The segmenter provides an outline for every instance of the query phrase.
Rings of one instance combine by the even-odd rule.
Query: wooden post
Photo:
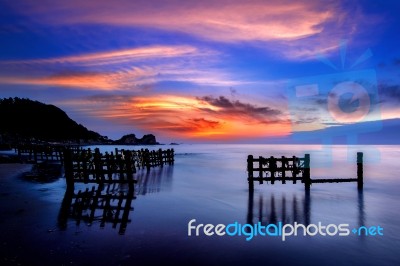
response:
[[[158,158],[159,164],[162,168],[164,164],[163,157],[163,152],[161,148],[158,150]]]
[[[261,156],[259,156],[259,183],[262,184],[263,184],[263,162],[264,158]]]
[[[271,156],[269,160],[269,167],[271,175],[271,184],[274,184],[275,180],[275,176],[276,166],[277,168],[276,162],[273,156]]]
[[[95,172],[95,178],[99,184],[103,184],[104,180],[103,175],[103,166],[101,158],[102,154],[100,152],[99,148],[95,148],[95,150],[93,160],[94,165],[95,169],[94,174]]]
[[[282,184],[286,184],[286,160],[285,156],[282,156],[281,166],[282,176]]]
[[[174,164],[174,149],[169,150],[171,151],[170,155],[171,153],[171,159],[170,157],[171,163],[169,164]]]
[[[144,155],[145,159],[145,162],[147,170],[150,170],[151,165],[150,164],[150,153],[148,149],[145,149],[145,157]]]
[[[310,154],[305,154],[304,161],[304,178],[305,190],[310,190],[311,183],[310,172]]]
[[[298,169],[297,162],[297,157],[293,156],[293,167],[292,171],[293,175],[292,173],[293,177],[293,184],[296,184],[297,173]]]
[[[363,153],[361,152],[357,152],[357,177],[358,189],[363,189]]]
[[[248,175],[249,191],[253,191],[254,190],[253,175],[253,157],[252,155],[248,155],[247,164]]]
[[[131,151],[126,151],[124,152],[126,172],[127,179],[129,186],[130,189],[134,188],[133,187],[133,177],[132,160],[132,156]],[[120,176],[120,179],[122,179],[122,176]]]

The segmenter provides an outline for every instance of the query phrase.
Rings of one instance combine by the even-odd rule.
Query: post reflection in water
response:
[[[97,185],[90,188],[82,186],[82,190],[74,191],[67,190],[64,196],[61,206],[58,218],[58,225],[61,230],[66,230],[68,226],[68,221],[71,220],[75,221],[78,227],[82,222],[89,226],[95,223],[99,223],[101,228],[105,228],[107,224],[111,224],[113,229],[118,227],[119,234],[124,234],[128,225],[131,221],[130,214],[133,210],[132,203],[136,196],[160,192],[164,189],[170,188],[172,180],[173,170],[173,166],[163,166],[165,167],[141,171],[135,174],[135,180],[137,181],[133,187],[126,184],[113,183],[109,184]]]
[[[272,193],[268,196],[261,193],[257,194],[258,200],[256,205],[254,205],[254,191],[249,191],[248,205],[247,222],[249,224],[253,224],[259,222],[263,224],[276,224],[280,221],[283,223],[292,223],[296,222],[308,225],[310,222],[310,209],[311,201],[309,192],[305,192],[305,196],[301,200],[300,204],[298,203],[299,199],[295,194],[291,200],[286,198],[286,195],[283,194],[281,198],[278,198]],[[254,210],[257,210],[257,216],[254,215]]]
[[[310,195],[310,191],[305,191],[303,196],[299,196],[294,193],[291,198],[284,194],[277,196],[272,191],[264,194],[262,192],[256,193],[256,197],[254,191],[249,191],[248,200],[247,223],[252,224],[259,222],[263,224],[276,224],[279,222],[292,224],[295,222],[307,225],[318,222],[319,221],[311,221],[312,196]],[[359,190],[357,199],[358,203],[355,211],[358,211],[358,226],[362,226],[365,225],[365,219],[364,200],[363,191]]]
[[[166,166],[161,167],[157,168],[154,168],[149,171],[142,171],[135,174],[135,180],[137,180],[135,187],[136,191],[134,192],[138,195],[144,195],[148,194],[161,192],[162,189],[165,190],[170,188],[172,183],[173,170],[173,166]]]

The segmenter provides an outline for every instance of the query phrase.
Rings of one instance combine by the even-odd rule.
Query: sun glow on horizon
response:
[[[83,108],[89,115],[108,120],[116,124],[133,125],[141,130],[153,132],[179,139],[205,140],[233,140],[243,138],[254,138],[282,136],[288,135],[291,127],[288,121],[278,116],[280,111],[232,100],[224,98],[214,98],[210,97],[198,98],[186,96],[164,95],[157,96],[121,97],[116,105],[111,105],[106,102],[100,101],[80,100],[63,102],[78,109]]]

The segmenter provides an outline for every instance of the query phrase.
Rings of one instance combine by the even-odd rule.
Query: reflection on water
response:
[[[100,223],[100,228],[105,228],[106,224],[111,224],[114,229],[119,225],[118,234],[124,234],[128,224],[132,221],[128,218],[133,210],[132,203],[135,198],[136,200],[136,195],[145,195],[151,193],[159,193],[162,189],[170,187],[172,180],[173,166],[165,166],[163,167],[140,171],[136,174],[135,178],[137,182],[132,188],[126,184],[120,184],[116,183],[94,186],[90,189],[86,188],[77,192],[67,190],[63,199],[58,217],[58,225],[61,230],[66,230],[68,226],[68,220],[74,220],[78,227],[82,222],[89,226],[95,223]]]
[[[169,189],[172,183],[173,170],[173,166],[167,165],[166,166],[155,168],[153,168],[149,171],[141,171],[135,174],[135,178],[137,182],[135,186],[135,191],[137,195],[145,195],[149,193],[157,193],[164,189]]]
[[[123,191],[121,186],[106,185],[106,187],[98,186],[97,189],[93,186],[91,190],[87,188],[85,191],[76,193],[67,191],[64,197],[61,207],[58,220],[59,228],[63,230],[67,229],[67,222],[69,218],[75,220],[78,227],[82,221],[89,226],[94,222],[99,221],[101,228],[104,228],[106,223],[112,224],[112,228],[116,228],[118,224],[120,224],[119,231],[120,234],[124,234],[128,223],[130,222],[129,218],[129,214],[133,209],[131,206],[133,198],[135,199],[133,189],[128,189],[128,191]]]
[[[318,223],[318,221],[311,221],[310,216],[311,216],[312,196],[310,195],[310,191],[304,190],[304,196],[300,197],[294,192],[292,196],[288,197],[284,194],[280,196],[276,196],[272,191],[268,192],[266,196],[262,191],[256,192],[250,190],[248,194],[247,224],[254,224],[260,221],[262,225],[272,224],[276,224],[281,221],[284,224],[293,224],[294,222],[301,223],[308,226],[311,223]],[[358,226],[362,226],[366,224],[364,205],[364,198],[362,190],[358,190],[358,215]]]
[[[309,191],[305,191],[304,197],[299,199],[299,197],[295,194],[289,198],[284,194],[280,197],[274,195],[274,193],[269,193],[269,195],[264,195],[261,193],[256,194],[256,200],[254,203],[254,192],[249,191],[247,219],[247,224],[253,224],[259,222],[263,224],[276,224],[279,222],[292,224],[295,222],[301,223],[307,225],[310,223],[310,211],[311,199]]]
[[[358,190],[358,225],[361,226],[366,224],[365,214],[364,205],[364,194],[363,190]]]

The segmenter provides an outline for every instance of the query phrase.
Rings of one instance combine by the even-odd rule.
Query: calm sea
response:
[[[171,264],[202,265],[400,265],[400,146],[351,146],[251,145],[202,145],[157,146],[153,148],[175,148],[175,165],[137,173],[141,181],[135,190],[136,198],[132,202],[124,234],[119,233],[120,224],[111,222],[101,223],[101,216],[90,224],[70,214],[64,214],[61,208],[65,189],[65,180],[61,178],[51,183],[35,183],[15,177],[16,184],[10,186],[19,193],[18,200],[28,199],[14,212],[1,217],[3,250],[9,252],[6,259],[27,264],[32,264],[115,265]],[[256,185],[252,195],[248,189],[246,165],[247,155],[262,156],[302,156],[306,153],[311,153],[311,178],[356,178],[356,152],[364,152],[364,189],[359,193],[356,183],[326,184],[313,184],[309,195],[305,192],[303,184],[282,183]],[[290,236],[284,242],[280,236],[254,236],[250,241],[246,241],[246,236],[207,236],[203,233],[199,236],[188,236],[188,222],[196,218],[195,224],[229,224],[233,223],[290,224],[296,222],[306,224],[348,224],[350,230],[363,226],[370,227],[374,226],[383,228],[383,235],[359,235],[351,232],[349,236]],[[103,151],[111,151],[116,147],[108,146],[98,146]],[[137,147],[118,146],[118,148],[137,149]],[[65,217],[64,223],[60,222],[61,217]]]

